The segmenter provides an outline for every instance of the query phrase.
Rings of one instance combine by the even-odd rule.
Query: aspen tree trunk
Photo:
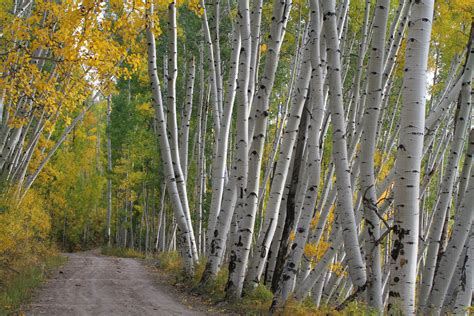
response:
[[[282,197],[282,201],[280,206],[277,225],[275,233],[271,245],[268,256],[268,261],[265,282],[270,284],[273,291],[273,284],[279,280],[274,280],[276,277],[275,273],[276,269],[277,261],[279,254],[280,245],[284,238],[285,232],[289,227],[285,227],[286,221],[288,200],[289,196],[289,192],[291,187],[291,177],[287,177]],[[288,173],[293,175],[293,170],[295,163],[295,152],[294,150],[292,157]]]
[[[220,116],[222,116],[223,106],[223,98],[224,92],[223,85],[222,68],[221,61],[220,38],[220,0],[213,0],[214,10],[214,14],[213,18],[214,22],[211,26],[213,41],[214,60],[216,72],[217,84],[217,102]]]
[[[182,164],[180,158],[178,136],[178,129],[176,113],[176,81],[178,72],[177,57],[177,32],[176,9],[176,1],[171,1],[168,7],[169,44],[168,46],[169,52],[167,82],[167,107],[168,117],[167,124],[169,136],[169,142],[172,158],[175,178],[185,218],[187,223],[194,261],[198,259],[197,249],[191,219],[187,194],[186,182],[183,171]]]
[[[291,252],[287,260],[282,274],[280,279],[280,283],[272,305],[272,309],[283,307],[293,288],[294,281],[303,256],[305,243],[308,237],[310,224],[312,219],[316,202],[320,179],[320,164],[319,141],[322,123],[325,113],[325,106],[323,96],[323,82],[320,57],[320,24],[321,26],[319,3],[315,0],[310,1],[311,19],[311,28],[310,32],[312,73],[310,98],[312,106],[310,123],[309,128],[309,137],[306,150],[308,151],[308,160],[304,169],[308,174],[308,181],[307,186],[302,188],[304,192],[304,200],[300,218],[295,231],[296,233],[294,241],[291,247]]]
[[[161,185],[162,189],[160,191],[161,196],[160,197],[160,206],[159,219],[158,226],[156,234],[156,238],[155,251],[160,251],[158,250],[164,251],[166,242],[165,243],[166,229],[166,218],[165,203],[166,187],[166,183],[165,183]]]
[[[112,204],[112,178],[111,180],[112,172],[112,163],[111,140],[111,127],[110,123],[111,109],[111,101],[110,96],[107,99],[107,116],[106,120],[107,136],[107,201],[106,236],[108,246],[110,247],[111,243],[111,226]]]
[[[453,140],[448,157],[444,176],[441,184],[439,202],[434,212],[433,222],[430,229],[427,242],[428,248],[425,264],[422,276],[422,282],[420,287],[419,302],[420,312],[423,312],[427,306],[428,298],[430,293],[435,272],[439,248],[446,216],[448,209],[451,204],[454,182],[458,172],[458,167],[462,150],[465,140],[466,131],[472,106],[470,101],[471,87],[471,82],[474,69],[474,49],[471,44],[474,39],[474,33],[472,31],[469,46],[469,51],[462,79],[462,88],[460,93],[459,106],[459,111],[457,111],[455,119]]]
[[[219,134],[221,124],[220,120],[221,110],[219,104],[219,92],[217,84],[219,73],[216,67],[213,44],[208,21],[208,17],[206,7],[204,0],[200,0],[200,5],[203,9],[203,13],[202,17],[203,23],[203,31],[204,35],[208,48],[208,63],[211,70],[210,82],[211,88],[211,101],[213,112],[214,127],[216,134]],[[216,219],[218,214],[215,214]],[[212,213],[213,208],[211,208]],[[216,210],[219,211],[219,209]]]
[[[207,256],[208,260],[201,281],[203,283],[214,278],[219,270],[224,254],[227,238],[234,210],[232,206],[235,202],[236,195],[235,188],[235,171],[231,169],[230,179],[227,185],[224,186],[225,180],[225,174],[228,152],[232,113],[237,84],[237,77],[239,66],[239,58],[241,47],[240,31],[237,27],[234,31],[234,38],[228,87],[222,120],[222,124],[217,141],[215,146],[218,146],[217,158],[213,163],[213,167],[217,166],[216,172],[213,172],[213,190],[210,213],[208,220],[208,233],[207,237],[208,243],[207,248],[209,252]],[[222,206],[219,212],[213,212],[213,202],[221,205],[221,197],[222,199]],[[211,224],[211,215],[218,214],[214,225]],[[217,179],[219,183],[214,182]]]
[[[470,173],[473,166],[474,148],[474,137],[473,139],[474,129],[471,127],[468,146],[466,154],[464,158],[464,162],[462,172],[461,172],[456,203],[455,204],[455,209],[459,209],[460,205],[462,201],[467,188]]]
[[[453,309],[453,313],[456,315],[468,315],[467,308],[472,307],[472,292],[474,288],[473,280],[474,276],[474,229],[471,225],[471,231],[468,239],[466,243],[467,248],[465,257],[459,258],[463,260],[462,265],[461,280],[458,289],[457,295]]]
[[[194,88],[195,72],[195,60],[193,55],[189,69],[186,88],[186,92],[185,103],[182,121],[182,127],[181,129],[182,133],[182,137],[180,145],[180,159],[182,163],[182,167],[185,181],[187,180],[188,170],[188,161],[189,139],[189,134],[191,118],[192,113],[193,97]]]
[[[265,64],[263,79],[259,82],[259,88],[253,108],[255,108],[255,137],[250,136],[254,130],[250,128],[246,138],[252,141],[249,158],[248,151],[241,154],[248,158],[248,180],[245,184],[246,194],[238,197],[238,211],[242,213],[242,220],[239,224],[238,235],[238,242],[231,251],[231,260],[229,264],[229,281],[227,289],[227,294],[237,299],[241,294],[250,251],[258,202],[259,183],[264,142],[266,137],[269,104],[269,100],[274,82],[275,74],[279,59],[279,54],[285,33],[285,29],[291,7],[291,2],[285,3],[275,1],[274,6],[272,26],[270,36],[269,50]],[[244,8],[244,12],[241,12],[241,21],[242,53],[240,59],[239,76],[251,76],[251,69],[243,69],[243,65],[250,65],[252,59],[257,58],[249,55],[253,43],[244,40],[245,36],[250,36],[250,19],[247,23],[247,14],[248,8]],[[242,86],[239,79],[238,99],[244,100],[246,94],[248,99],[248,80]],[[237,132],[241,131],[239,126]],[[232,267],[235,261],[235,268]],[[244,55],[247,60],[243,59]]]
[[[197,235],[198,250],[202,256],[203,243],[202,234],[203,204],[203,196],[205,185],[205,175],[204,171],[205,159],[205,140],[207,125],[207,103],[204,99],[205,92],[204,55],[203,57],[204,49],[201,44],[200,51],[200,82],[199,103],[196,132],[197,148],[197,157],[196,161],[197,167],[196,195],[196,213],[198,214]]]
[[[182,205],[177,185],[177,180],[174,173],[172,155],[167,135],[166,124],[163,108],[163,102],[161,94],[161,90],[157,72],[156,57],[156,50],[155,37],[153,33],[153,4],[150,4],[149,12],[146,13],[146,34],[148,49],[148,72],[151,82],[152,96],[152,100],[155,110],[155,114],[157,119],[158,135],[160,145],[162,161],[170,197],[172,202],[174,214],[181,231],[185,238],[186,255],[184,258],[186,271],[191,274],[193,273],[194,255],[193,245],[191,241],[192,229],[189,228],[187,218],[191,217],[184,215],[186,210]]]
[[[235,170],[237,177],[236,185],[237,195],[237,204],[235,208],[237,212],[245,212],[245,205],[248,170],[249,164],[248,158],[249,140],[248,133],[249,99],[248,88],[252,46],[250,30],[250,10],[248,1],[244,0],[238,0],[238,11],[241,40],[241,46],[239,62],[239,71],[237,81],[237,103],[238,107],[236,131],[236,161]],[[226,289],[227,297],[235,299],[241,296],[243,284],[253,230],[255,217],[250,214],[245,214],[237,233],[237,243],[233,245],[230,252],[229,267],[229,277]]]
[[[221,92],[218,87],[218,83],[220,74],[218,69],[216,67],[215,50],[210,31],[207,12],[205,2],[201,0],[201,6],[203,9],[203,13],[202,17],[203,21],[203,30],[208,49],[208,63],[211,70],[210,82],[211,90],[211,100],[213,117],[215,134],[220,136],[221,123],[221,115],[223,110],[219,103],[220,98],[219,93]],[[217,171],[221,161],[219,158],[219,146],[221,146],[220,140],[218,138],[214,145],[214,153],[216,153],[212,168],[213,172],[212,183],[212,188],[213,192],[211,201],[211,205],[208,218],[207,237],[207,248],[209,248],[213,236],[218,215],[221,209],[221,204],[223,197],[223,191],[225,180],[225,172]],[[233,88],[228,91],[228,94],[235,93]],[[221,141],[227,143],[228,136]],[[229,82],[233,81],[229,78]]]
[[[327,44],[328,58],[328,70],[330,90],[329,91],[329,105],[333,127],[333,155],[335,164],[337,199],[336,211],[341,222],[344,245],[347,255],[347,263],[349,267],[349,274],[354,286],[361,287],[365,285],[366,281],[366,269],[361,256],[357,233],[357,229],[352,198],[351,174],[350,173],[346,140],[346,128],[345,128],[342,90],[340,70],[340,54],[336,26],[335,1],[328,1],[323,3],[323,8],[324,26],[325,30],[324,35]]]
[[[383,309],[381,282],[382,280],[380,254],[380,249],[378,245],[378,240],[380,237],[380,223],[377,204],[377,199],[375,187],[375,172],[374,159],[376,150],[377,130],[377,125],[382,105],[382,77],[384,61],[384,52],[385,36],[390,5],[390,0],[378,0],[375,6],[372,41],[367,72],[368,80],[366,106],[363,118],[363,124],[361,137],[360,172],[360,194],[362,194],[364,209],[366,242],[365,240],[366,261],[368,272],[367,301],[370,306],[379,311]]]
[[[439,314],[445,298],[447,290],[463,247],[468,237],[474,213],[472,208],[474,205],[474,173],[471,171],[468,187],[460,206],[455,215],[454,225],[449,242],[445,251],[440,259],[438,259],[439,263],[434,277],[433,284],[427,306],[434,313]],[[470,80],[464,83],[460,97],[461,109],[466,106],[468,107],[471,103],[471,84]],[[469,141],[469,146],[468,151],[474,145],[474,130],[471,130]],[[468,120],[459,113],[459,122]],[[457,129],[462,126],[456,126]]]
[[[271,242],[273,238],[278,220],[278,211],[280,207],[282,195],[284,188],[297,135],[302,111],[307,97],[311,72],[310,61],[310,49],[309,41],[305,39],[301,69],[295,89],[295,93],[287,123],[283,136],[277,163],[268,202],[267,204],[263,228],[255,246],[253,255],[250,261],[249,268],[246,278],[246,283],[249,287],[254,288],[260,283],[260,279],[264,268]]]
[[[357,65],[356,72],[353,83],[353,91],[351,103],[352,105],[349,113],[349,117],[347,129],[348,140],[351,141],[354,133],[355,129],[356,122],[355,122],[357,110],[360,105],[360,95],[361,89],[360,89],[362,73],[363,73],[363,66],[365,54],[367,49],[368,27],[369,23],[370,5],[370,0],[366,0],[364,19],[364,22],[361,33],[361,38],[359,46],[359,53]]]
[[[426,85],[426,74],[432,22],[434,1],[427,0],[413,3],[408,33],[408,39],[405,57],[405,70],[403,84],[403,105],[401,111],[400,134],[395,169],[396,173],[394,203],[395,211],[393,243],[391,254],[391,267],[390,272],[391,278],[388,311],[399,310],[406,314],[415,314],[415,299],[417,256],[419,233],[419,193],[421,162],[422,158],[425,121]]]
[[[258,74],[259,61],[260,53],[259,55],[261,33],[260,29],[261,27],[261,23],[263,4],[263,0],[255,0],[252,5],[250,18],[251,24],[251,33],[252,41],[251,55],[250,53],[251,58],[249,76],[248,92],[249,96],[249,104],[253,105],[253,99],[255,91]],[[249,130],[252,129],[251,125],[251,121],[252,113],[254,110],[253,106],[250,110],[249,123]]]
[[[216,158],[212,163],[213,172],[212,181],[212,188],[213,192],[211,202],[211,206],[208,221],[208,248],[215,237],[216,223],[220,214],[221,206],[225,184],[230,133],[232,116],[233,112],[237,85],[237,79],[239,68],[239,62],[241,46],[241,37],[239,27],[234,30],[233,44],[227,92],[221,123],[217,139],[214,145],[217,153]],[[231,218],[233,214],[228,214]],[[226,229],[223,234],[227,234]],[[232,213],[230,210],[225,211]]]
[[[474,216],[472,208],[474,204],[474,172],[471,171],[471,174],[468,188],[460,208],[456,215],[453,229],[450,240],[448,244],[446,252],[443,253],[433,282],[433,286],[430,297],[428,301],[427,306],[431,313],[438,315],[441,314],[441,309],[444,303],[449,284],[451,280],[463,249],[463,245],[468,241],[468,238]]]
[[[272,292],[278,294],[277,291],[279,287],[281,277],[284,272],[286,262],[290,253],[290,247],[292,243],[291,237],[295,232],[295,223],[297,215],[296,197],[298,189],[298,183],[302,177],[302,173],[305,168],[304,156],[306,144],[306,140],[308,133],[309,121],[308,117],[309,115],[307,110],[303,110],[297,137],[296,146],[293,153],[291,171],[289,174],[284,192],[287,191],[286,199],[281,202],[286,204],[286,215],[281,239],[271,287]]]

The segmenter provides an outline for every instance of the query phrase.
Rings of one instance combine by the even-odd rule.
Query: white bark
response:
[[[249,99],[248,88],[252,46],[250,30],[250,10],[248,1],[244,0],[238,0],[238,15],[240,19],[239,24],[241,36],[241,46],[239,62],[239,72],[237,82],[237,98],[238,114],[237,112],[236,151],[235,170],[236,178],[237,201],[236,210],[245,213],[244,205],[246,198],[247,178],[248,174],[249,162],[248,150],[249,148],[248,127],[249,107]],[[254,225],[255,216],[243,216],[243,221],[239,224],[236,243],[232,247],[230,251],[229,270],[229,278],[226,288],[227,296],[233,298],[239,298],[242,292],[243,283]]]
[[[181,163],[185,181],[187,180],[188,170],[188,160],[189,138],[189,134],[191,118],[192,113],[193,97],[194,88],[195,70],[195,60],[193,56],[190,66],[187,79],[186,92],[185,102],[182,120],[181,130],[182,136],[180,140],[180,151],[179,151]]]
[[[466,256],[461,258],[462,262],[462,269],[460,277],[461,277],[453,310],[453,313],[457,315],[468,315],[467,308],[472,307],[472,293],[474,289],[474,283],[473,285],[474,275],[474,230],[471,225],[471,232],[469,238],[466,245],[467,247]]]
[[[184,256],[185,266],[188,273],[193,273],[194,254],[190,236],[192,231],[188,226],[187,216],[184,214],[185,210],[182,205],[173,167],[173,161],[169,141],[167,135],[167,131],[160,85],[158,77],[156,61],[156,50],[155,37],[153,33],[153,24],[152,20],[153,14],[153,4],[150,4],[150,13],[147,12],[147,21],[146,34],[148,49],[148,73],[151,81],[152,97],[152,102],[155,109],[155,113],[157,121],[157,127],[160,146],[160,154],[162,158],[163,166],[169,192],[169,195],[171,199],[176,220],[180,228],[181,232],[186,237],[186,256]]]
[[[466,63],[462,79],[462,85],[459,110],[456,114],[453,139],[446,165],[445,174],[442,181],[440,190],[439,202],[434,212],[434,218],[429,233],[427,242],[428,248],[423,271],[419,297],[419,304],[420,312],[424,312],[431,291],[442,233],[447,212],[451,202],[454,183],[458,173],[458,166],[460,159],[463,145],[465,141],[467,125],[468,124],[472,106],[470,100],[472,74],[473,76],[474,49],[469,54]]]
[[[391,254],[391,283],[388,310],[399,310],[406,314],[415,314],[415,296],[418,240],[419,236],[419,189],[425,120],[424,116],[426,99],[426,74],[432,22],[434,1],[427,0],[414,3],[412,8],[405,59],[405,73],[403,83],[403,105],[401,110],[400,135],[395,170],[395,218],[394,223],[393,246]]]
[[[222,124],[219,130],[217,140],[214,146],[217,150],[216,158],[212,163],[213,170],[212,185],[213,192],[211,201],[210,212],[208,219],[208,248],[215,237],[216,222],[220,213],[226,177],[228,151],[229,145],[229,137],[237,85],[237,78],[239,67],[239,61],[241,45],[240,29],[235,29],[234,35],[230,69],[230,74],[228,80],[228,88],[221,121]]]
[[[295,238],[292,244],[290,253],[281,276],[279,286],[271,308],[281,308],[286,301],[292,291],[294,282],[304,251],[304,246],[308,237],[310,224],[312,219],[316,202],[320,179],[320,162],[319,142],[322,122],[325,115],[325,107],[323,95],[323,80],[321,68],[320,53],[320,24],[321,26],[319,4],[314,0],[310,1],[311,19],[311,28],[310,33],[312,73],[311,86],[311,102],[312,106],[310,123],[308,133],[310,134],[307,144],[308,159],[302,173],[307,175],[308,184],[301,189],[304,193],[304,199],[300,217],[297,221]]]
[[[263,228],[255,246],[253,255],[250,261],[248,273],[246,279],[246,283],[250,287],[255,287],[260,282],[260,278],[262,274],[271,242],[273,238],[278,220],[278,211],[280,207],[282,195],[284,188],[297,135],[302,111],[306,101],[311,72],[310,61],[310,48],[307,41],[304,48],[304,54],[300,74],[295,89],[295,94],[285,130],[283,136],[273,181],[266,209],[265,218]]]
[[[362,195],[365,221],[365,259],[368,271],[367,296],[368,305],[379,311],[383,309],[381,282],[382,280],[380,254],[380,248],[377,241],[380,237],[380,221],[378,212],[376,191],[375,186],[375,168],[374,159],[376,151],[377,131],[377,127],[382,106],[382,77],[384,61],[384,52],[385,38],[390,2],[389,0],[378,0],[375,7],[373,26],[373,34],[367,72],[368,80],[366,106],[363,118],[363,124],[361,138],[360,169],[360,194]]]
[[[169,33],[168,58],[167,87],[167,105],[168,119],[166,123],[172,159],[174,172],[174,176],[177,186],[181,203],[189,232],[189,239],[191,243],[192,252],[194,261],[198,259],[197,249],[191,219],[187,194],[186,182],[183,171],[179,152],[178,129],[176,110],[176,82],[178,71],[177,58],[178,60],[177,43],[177,30],[176,7],[176,1],[172,0],[168,6],[168,28]]]
[[[455,268],[463,247],[469,234],[474,213],[472,209],[474,205],[474,172],[471,171],[468,187],[460,207],[456,212],[454,224],[449,242],[445,251],[439,261],[439,265],[434,276],[433,285],[430,296],[427,303],[427,307],[434,313],[439,314],[446,295],[447,290]],[[463,85],[460,99],[462,112],[463,105],[468,107],[471,102],[471,87],[470,80]],[[470,134],[470,148],[474,142],[474,129]],[[464,121],[468,121],[468,119],[460,117],[459,122]]]
[[[337,199],[336,211],[341,222],[344,244],[347,255],[347,261],[349,268],[349,274],[354,285],[358,287],[364,286],[366,282],[366,269],[361,256],[357,233],[357,228],[354,213],[351,179],[347,149],[342,90],[340,57],[339,44],[337,38],[335,7],[335,1],[328,1],[323,3],[323,8],[324,26],[325,30],[324,35],[327,45],[328,56],[329,94],[329,106],[333,128],[332,143],[333,141],[333,157],[335,164]]]
[[[265,63],[264,75],[259,82],[259,89],[255,98],[255,132],[253,137],[247,135],[252,142],[249,155],[248,178],[246,185],[246,195],[239,197],[242,216],[238,231],[238,240],[235,253],[231,252],[231,261],[229,264],[229,269],[230,273],[228,287],[228,294],[237,297],[241,294],[246,271],[248,263],[248,259],[253,233],[255,220],[259,197],[258,198],[260,175],[264,144],[266,138],[269,103],[279,59],[279,53],[283,40],[291,6],[291,1],[282,4],[281,1],[275,1],[274,5],[273,16],[268,52]],[[247,61],[241,60],[241,66],[248,64],[250,60]],[[241,93],[242,100],[247,89]],[[235,264],[234,270],[232,270],[233,264]],[[247,48],[251,47],[249,42]],[[237,127],[239,132],[241,127]],[[254,130],[249,127],[249,131]],[[247,156],[247,152],[242,154]],[[235,285],[235,289],[231,288]]]
[[[111,227],[112,205],[112,160],[111,137],[111,124],[110,120],[111,112],[111,98],[110,95],[107,99],[107,115],[106,124],[107,132],[106,130],[107,136],[107,145],[106,143],[107,149],[107,204],[106,225],[106,238],[108,246],[112,245],[111,244]]]

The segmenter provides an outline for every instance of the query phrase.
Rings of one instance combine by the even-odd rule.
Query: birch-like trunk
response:
[[[110,122],[111,110],[111,100],[110,95],[107,99],[107,117],[106,121],[107,127],[107,145],[106,143],[107,149],[107,212],[106,217],[107,215],[106,222],[106,238],[108,246],[112,245],[111,244],[111,227],[112,205],[112,162],[111,139],[111,126]]]
[[[238,0],[238,8],[239,24],[241,39],[241,45],[239,63],[239,69],[237,81],[237,100],[236,147],[235,171],[237,176],[236,180],[237,200],[236,211],[244,213],[245,209],[246,192],[249,161],[248,151],[249,147],[248,128],[249,106],[249,97],[248,90],[251,56],[252,46],[250,30],[250,13],[249,2],[245,0]],[[255,216],[244,216],[238,228],[236,243],[232,245],[230,250],[229,269],[229,276],[226,288],[227,297],[234,299],[240,298],[242,291],[243,284],[253,230]]]
[[[151,81],[152,97],[152,102],[155,109],[155,113],[157,121],[157,129],[160,146],[160,154],[162,158],[163,166],[170,198],[172,203],[176,220],[181,232],[185,238],[186,256],[184,256],[185,268],[188,273],[192,274],[194,266],[194,255],[193,246],[191,241],[192,229],[189,228],[187,218],[191,217],[185,215],[186,209],[183,208],[181,201],[174,169],[171,149],[167,135],[167,125],[165,119],[163,108],[163,103],[160,84],[157,71],[156,56],[156,50],[155,37],[153,31],[153,12],[154,6],[150,3],[149,11],[146,16],[146,35],[148,50],[147,49],[148,61],[148,73]]]
[[[308,131],[309,137],[307,144],[308,158],[306,165],[303,169],[305,174],[307,173],[308,184],[302,189],[304,192],[304,199],[300,217],[295,231],[296,233],[295,238],[291,246],[291,251],[284,267],[279,283],[278,289],[273,301],[272,308],[281,308],[289,296],[293,286],[301,261],[304,252],[304,248],[309,232],[309,228],[313,215],[319,188],[320,176],[320,162],[319,142],[322,122],[325,115],[325,107],[323,95],[323,81],[320,57],[320,37],[321,25],[319,3],[314,0],[310,0],[311,20],[311,29],[309,34],[311,43],[311,59],[312,73],[310,98],[312,106],[310,123]]]
[[[474,215],[473,209],[474,203],[474,173],[471,169],[471,173],[467,190],[462,200],[460,208],[456,211],[454,224],[449,242],[445,251],[440,259],[438,259],[439,263],[434,278],[430,296],[427,303],[427,308],[433,313],[440,314],[443,303],[452,277],[464,245],[468,237]],[[471,86],[470,81],[465,84],[464,83],[460,98],[461,107],[470,105],[471,101]],[[470,132],[469,143],[469,147],[472,147],[474,143],[474,129]],[[459,117],[458,121],[469,121],[464,117]]]
[[[395,167],[396,176],[395,181],[394,198],[395,216],[394,223],[393,244],[391,254],[391,267],[390,271],[391,279],[388,308],[389,312],[393,310],[399,310],[406,314],[415,314],[415,293],[417,273],[417,256],[419,233],[419,194],[421,163],[423,151],[423,141],[425,124],[426,83],[426,74],[432,22],[434,1],[427,0],[413,3],[408,33],[408,38],[405,59],[405,69],[403,83],[403,102],[401,110],[400,135]]]
[[[419,294],[419,304],[420,312],[424,312],[426,307],[431,290],[437,262],[439,249],[445,220],[448,209],[451,204],[453,189],[455,180],[458,175],[458,167],[463,146],[465,141],[467,126],[472,107],[471,102],[471,82],[474,69],[473,65],[474,61],[474,49],[471,49],[472,43],[468,46],[470,50],[466,62],[462,79],[462,88],[460,94],[459,105],[459,109],[456,113],[454,128],[454,134],[452,143],[446,163],[445,173],[441,185],[439,198],[439,202],[434,212],[433,222],[430,229],[427,242],[428,246]],[[472,32],[470,41],[474,39],[474,32]]]
[[[190,65],[187,80],[185,102],[182,120],[181,130],[180,149],[180,159],[184,176],[185,181],[187,180],[188,170],[188,161],[189,139],[189,134],[191,118],[192,113],[193,97],[194,88],[195,72],[195,60],[193,56]]]
[[[378,212],[376,191],[375,186],[375,170],[374,159],[376,151],[377,131],[377,127],[382,104],[382,79],[384,60],[384,54],[385,38],[390,2],[389,0],[378,0],[375,6],[372,40],[367,72],[368,80],[367,93],[361,138],[360,169],[360,193],[363,199],[365,223],[365,259],[368,271],[367,296],[368,305],[379,311],[383,309],[381,280],[382,282],[380,252],[380,248],[378,244],[380,236],[380,221]]]
[[[248,138],[251,143],[248,165],[248,173],[245,195],[238,198],[241,199],[239,212],[241,212],[242,220],[239,224],[238,233],[238,242],[235,246],[235,252],[231,252],[231,260],[229,264],[229,273],[228,293],[235,298],[240,296],[242,291],[248,260],[254,228],[255,220],[259,197],[258,196],[262,157],[264,144],[266,137],[269,106],[269,101],[273,86],[277,67],[279,59],[279,54],[283,40],[291,6],[291,0],[282,4],[281,1],[274,1],[272,25],[270,35],[269,48],[265,63],[264,75],[259,82],[259,88],[252,107],[255,108],[255,133],[253,138],[251,135],[254,129],[249,126],[249,133]],[[244,31],[247,32],[246,20],[246,15],[242,15],[245,19],[241,18],[242,52],[244,52],[244,43],[246,53],[251,48],[253,43],[244,41]],[[250,60],[245,60],[240,57],[240,64],[239,75],[243,75],[244,65],[250,65],[255,56],[251,56],[247,54],[243,56]],[[239,78],[239,99],[244,99],[244,93],[248,95],[247,89],[240,91],[242,89]],[[251,69],[247,69],[245,75],[251,74]],[[261,30],[253,30],[258,33]]]
[[[263,228],[255,246],[253,255],[250,261],[249,268],[246,278],[246,287],[254,288],[259,284],[269,250],[275,231],[278,220],[278,213],[284,188],[297,135],[302,111],[307,97],[311,72],[310,61],[310,49],[309,40],[305,39],[303,56],[298,79],[295,88],[295,92],[286,127],[283,136],[274,176],[266,209]]]
[[[329,87],[329,107],[333,128],[332,142],[333,144],[333,157],[335,164],[336,182],[337,198],[336,211],[342,227],[342,231],[349,269],[349,274],[354,286],[361,287],[365,285],[366,281],[366,269],[362,257],[358,240],[357,228],[354,213],[351,179],[347,149],[346,136],[346,125],[344,117],[341,75],[340,55],[335,8],[335,0],[323,2],[324,36],[327,47],[328,65]]]
[[[229,229],[234,210],[232,206],[235,202],[235,171],[231,169],[230,179],[225,187],[225,173],[228,153],[230,129],[237,84],[238,66],[241,47],[240,31],[236,29],[234,34],[230,73],[226,98],[222,119],[222,123],[215,146],[218,146],[217,159],[213,163],[213,168],[216,167],[216,172],[213,172],[213,192],[210,211],[208,221],[208,251],[206,267],[202,277],[201,282],[206,282],[210,279],[214,279],[220,268],[224,254]],[[210,223],[215,214],[217,214],[214,224]],[[218,204],[221,209],[218,211],[214,209]]]
[[[177,32],[176,1],[170,1],[168,8],[168,26],[169,36],[168,55],[167,90],[167,110],[168,118],[166,123],[172,159],[175,178],[181,203],[189,232],[189,236],[194,260],[198,259],[197,249],[193,231],[193,227],[191,219],[187,194],[186,182],[183,171],[179,149],[178,132],[178,128],[176,110],[176,83],[178,72]]]

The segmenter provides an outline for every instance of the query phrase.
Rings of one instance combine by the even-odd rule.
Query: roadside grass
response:
[[[155,256],[156,263],[155,267],[164,273],[170,276],[174,279],[174,285],[179,286],[192,294],[197,294],[208,303],[222,308],[226,311],[243,315],[268,315],[273,298],[273,294],[265,285],[260,285],[251,292],[246,294],[242,299],[231,302],[225,302],[225,288],[228,277],[228,269],[225,267],[221,269],[215,279],[209,281],[205,284],[201,284],[200,280],[205,268],[206,260],[201,260],[196,264],[194,277],[190,278],[184,274],[182,262],[178,252],[165,252]],[[350,315],[378,315],[369,309],[367,305],[356,301],[349,303],[343,311],[337,311],[334,307],[324,306],[317,307],[308,296],[308,298],[300,302],[293,299],[289,299],[283,310],[276,313],[277,315],[290,316]]]
[[[101,248],[101,252],[103,255],[116,257],[133,258],[143,259],[146,258],[144,254],[138,251],[131,249],[127,248],[113,247],[104,246]]]
[[[19,314],[21,313],[20,309],[21,305],[27,303],[31,298],[34,289],[41,285],[45,280],[51,271],[63,265],[67,261],[67,257],[62,256],[58,254],[54,254],[54,255],[40,259],[37,263],[29,266],[25,266],[18,270],[10,268],[10,272],[5,279],[1,280],[0,287],[0,315],[6,315]]]
[[[195,266],[195,271],[194,276],[190,277],[184,273],[183,264],[178,252],[163,252],[155,255],[150,258],[155,268],[168,277],[170,282],[181,290],[194,296],[198,295],[203,303],[222,311],[244,315],[267,315],[273,299],[273,294],[265,285],[260,285],[251,292],[246,294],[242,299],[230,302],[225,300],[225,288],[228,277],[228,269],[225,267],[221,269],[215,279],[211,280],[202,285],[200,281],[206,265],[206,260],[200,260]],[[283,310],[277,312],[276,315],[289,316],[351,315],[376,315],[376,313],[370,310],[366,305],[356,301],[349,303],[343,311],[337,311],[334,307],[324,306],[316,307],[309,296],[307,299],[300,302],[293,299],[289,299]],[[103,254],[122,257],[145,258],[141,253],[131,250],[116,248],[106,248],[105,252],[103,247]]]
[[[258,287],[251,293],[245,296],[240,300],[232,302],[225,302],[225,288],[228,277],[228,270],[224,268],[220,270],[216,278],[201,285],[200,281],[206,265],[206,260],[200,260],[195,267],[195,273],[193,277],[186,276],[183,271],[181,258],[177,252],[167,252],[156,255],[156,268],[170,276],[174,279],[174,285],[179,285],[187,291],[200,296],[207,304],[216,306],[220,309],[233,313],[249,315],[258,315],[267,314],[272,301],[273,295],[266,287],[262,285]]]

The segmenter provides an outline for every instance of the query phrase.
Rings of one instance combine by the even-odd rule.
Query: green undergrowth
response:
[[[20,310],[20,306],[28,302],[31,298],[33,291],[45,281],[51,271],[61,266],[67,261],[67,257],[62,256],[58,254],[53,254],[53,255],[39,259],[32,265],[15,268],[9,268],[10,271],[4,279],[0,280],[0,315],[14,315],[23,314]]]
[[[135,258],[144,259],[145,255],[142,253],[133,249],[128,248],[112,247],[105,246],[101,248],[101,252],[103,255],[110,256],[128,258]]]
[[[221,269],[215,279],[209,281],[204,284],[200,282],[206,264],[205,260],[200,260],[195,267],[195,272],[192,277],[185,275],[181,259],[177,252],[168,252],[166,253],[161,253],[156,256],[156,262],[155,266],[161,271],[165,273],[171,277],[174,284],[183,288],[194,294],[198,294],[207,305],[218,305],[228,311],[248,315],[258,315],[267,313],[271,303],[273,295],[266,287],[260,286],[254,291],[240,300],[233,302],[225,302],[225,288],[228,277],[228,269]]]
[[[250,293],[248,293],[240,300],[231,302],[226,301],[225,292],[225,288],[228,277],[228,270],[225,268],[221,269],[216,278],[203,284],[200,281],[205,268],[206,260],[200,260],[195,266],[195,272],[193,276],[186,275],[184,271],[182,261],[178,252],[165,252],[153,255],[151,259],[155,268],[168,277],[172,284],[184,291],[194,295],[198,295],[203,303],[212,306],[219,306],[219,309],[232,313],[236,313],[242,315],[268,315],[274,294],[265,285],[260,285]],[[336,311],[334,307],[322,306],[316,307],[310,298],[300,302],[293,299],[290,299],[285,306],[284,310],[276,312],[275,315],[292,316],[300,316],[339,315],[377,315],[366,308],[368,306],[356,301],[349,303],[343,311]],[[144,258],[144,255],[132,250],[113,248],[102,252],[103,254],[124,257]]]
[[[284,311],[280,314],[287,316],[308,316],[339,315],[362,315],[367,316],[378,315],[375,311],[370,310],[366,304],[356,301],[349,303],[343,310],[339,311],[334,308],[334,306],[320,306],[318,307],[315,305],[310,297],[302,301],[297,301],[293,299],[288,300],[285,306]]]
[[[192,293],[196,293],[202,298],[204,302],[210,305],[220,305],[224,304],[224,309],[230,312],[245,315],[267,315],[272,302],[273,296],[272,292],[263,285],[259,285],[254,291],[246,294],[241,300],[230,302],[225,302],[225,288],[228,277],[228,270],[224,268],[220,270],[216,278],[204,284],[199,283],[205,268],[206,263],[204,259],[197,263],[195,267],[195,273],[193,277],[186,276],[183,271],[183,266],[178,252],[170,252],[168,253],[161,253],[156,256],[156,262],[155,266],[161,271],[171,277],[175,284],[187,289]],[[352,305],[347,308],[344,312],[339,313],[331,308],[316,308],[309,299],[301,302],[290,300],[283,311],[277,314],[288,316],[299,315],[326,315],[351,314],[354,309]]]

